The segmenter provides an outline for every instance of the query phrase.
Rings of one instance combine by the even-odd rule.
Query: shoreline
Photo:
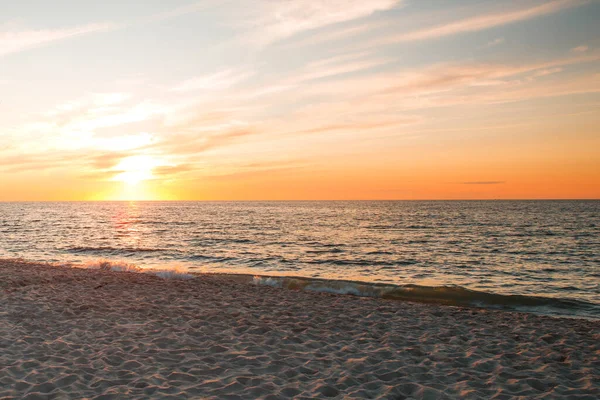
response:
[[[600,322],[581,319],[568,319],[524,313],[380,299],[259,286],[217,274],[200,274],[194,279],[164,279],[154,275],[64,267],[13,260],[0,261],[0,397],[31,398],[41,397],[138,398],[176,397],[181,398],[266,398],[270,396],[306,398],[323,397],[367,398],[475,398],[600,396],[595,380],[600,374]]]
[[[408,283],[404,284],[354,279],[346,279],[315,277],[277,273],[273,274],[255,273],[247,270],[217,271],[197,271],[176,265],[161,267],[142,267],[124,260],[96,259],[85,262],[51,262],[31,260],[20,258],[0,258],[0,262],[17,262],[84,269],[98,269],[117,272],[130,272],[152,274],[169,279],[188,279],[193,277],[200,278],[204,276],[219,276],[236,282],[250,284],[313,292],[376,298],[390,300],[471,308],[480,308],[511,312],[521,312],[557,318],[582,319],[593,321],[600,321],[600,304],[573,298],[484,291],[453,284],[427,285],[416,283]]]

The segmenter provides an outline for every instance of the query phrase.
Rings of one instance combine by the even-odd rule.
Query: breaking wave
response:
[[[468,289],[460,286],[428,286],[412,284],[400,285],[381,283],[286,276],[271,276],[228,273],[213,273],[220,276],[231,277],[260,286],[268,286],[292,290],[302,290],[316,292],[414,302],[438,304],[452,306],[488,308],[510,311],[526,312],[551,316],[584,318],[600,321],[600,305],[576,299],[522,295],[515,295],[492,293]],[[83,264],[65,263],[56,263],[56,265],[121,272],[152,274],[165,279],[194,279],[200,275],[196,273],[190,273],[182,268],[164,268],[158,269],[142,268],[135,264],[126,262],[101,259],[87,262]]]
[[[426,303],[431,303],[455,306],[488,308],[537,313],[546,315],[565,316],[566,312],[571,316],[593,319],[600,319],[600,305],[579,300],[571,299],[521,295],[506,295],[472,290],[459,286],[424,286],[411,284],[399,285],[350,281],[295,277],[254,276],[252,280],[254,284],[284,288],[288,289],[350,295]]]
[[[186,272],[182,269],[177,268],[159,269],[149,269],[141,268],[134,264],[121,261],[99,260],[91,261],[81,265],[69,264],[67,265],[71,266],[81,267],[89,269],[97,269],[106,271],[121,272],[143,273],[150,274],[166,279],[191,279],[195,277],[194,275]]]

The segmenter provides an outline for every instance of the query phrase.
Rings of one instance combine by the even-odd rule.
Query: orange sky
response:
[[[58,14],[19,4],[0,21],[0,201],[35,200],[194,200],[373,199],[437,199],[600,198],[600,3],[593,1],[575,0],[430,3],[389,0],[358,1],[252,2],[252,7],[234,7],[220,2],[176,0],[119,7],[111,4],[92,10],[75,1]]]

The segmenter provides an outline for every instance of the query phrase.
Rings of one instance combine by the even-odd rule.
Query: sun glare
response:
[[[116,171],[121,171],[114,178],[114,180],[123,182],[129,185],[136,185],[143,181],[153,179],[153,175],[152,170],[160,164],[158,160],[151,156],[139,155],[141,156],[134,156],[123,159],[115,168]]]

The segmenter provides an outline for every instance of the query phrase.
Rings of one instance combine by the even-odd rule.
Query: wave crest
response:
[[[93,260],[95,261],[90,261],[82,265],[83,268],[104,270],[105,271],[124,272],[141,273],[152,274],[164,279],[190,279],[194,278],[194,275],[187,273],[183,269],[175,267],[166,269],[144,269],[134,264],[121,261],[99,260]]]
[[[508,295],[471,290],[460,286],[424,286],[412,284],[402,285],[336,280],[295,277],[282,277],[254,276],[252,282],[257,285],[264,285],[289,289],[303,290],[326,293],[341,294],[397,300],[460,306],[490,308],[539,313],[549,315],[565,315],[565,310],[572,312],[574,316],[595,319],[600,319],[600,305],[572,299],[519,295]]]

